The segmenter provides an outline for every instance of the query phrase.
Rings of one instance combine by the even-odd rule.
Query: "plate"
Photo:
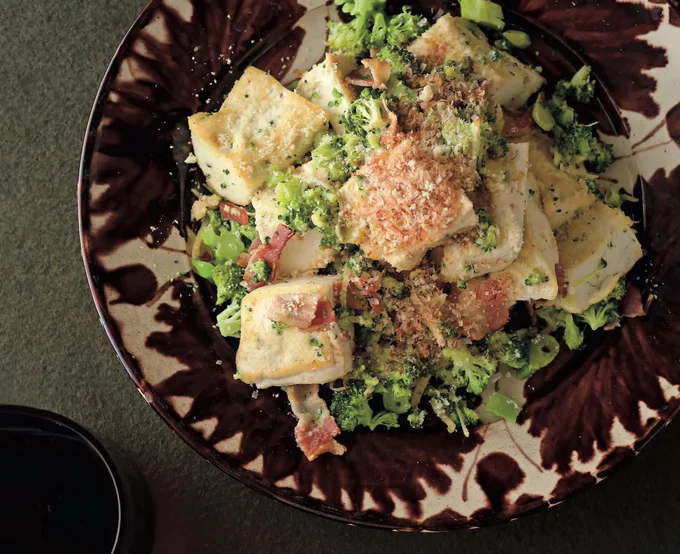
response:
[[[657,296],[646,318],[626,319],[620,328],[597,336],[584,351],[562,357],[523,385],[527,403],[516,425],[498,422],[476,429],[469,438],[440,431],[360,431],[340,437],[349,450],[343,457],[325,456],[309,463],[295,444],[292,418],[284,395],[271,389],[258,392],[233,379],[235,346],[216,333],[210,309],[190,271],[185,238],[190,192],[188,168],[183,162],[190,150],[186,118],[196,111],[213,111],[246,66],[254,64],[288,83],[322,57],[326,21],[336,11],[319,0],[153,0],[137,19],[119,47],[102,82],[91,115],[83,149],[78,188],[82,253],[95,305],[118,356],[144,398],[185,441],[222,470],[251,487],[294,506],[346,522],[395,529],[436,531],[471,527],[508,520],[556,504],[581,488],[598,482],[623,460],[634,456],[680,409],[680,216],[680,48],[680,14],[668,3],[513,0],[504,4],[508,21],[528,30],[534,39],[527,55],[549,78],[570,73],[587,60],[600,80],[600,128],[615,145],[617,159],[612,177],[644,199],[634,207],[646,256],[635,270],[638,282]],[[447,7],[438,0],[410,3],[430,16]]]

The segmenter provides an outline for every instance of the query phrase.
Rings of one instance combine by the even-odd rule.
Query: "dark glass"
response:
[[[0,407],[0,554],[105,554],[150,551],[153,519],[145,487],[129,467],[121,469],[91,435],[65,418],[38,410],[14,407]]]

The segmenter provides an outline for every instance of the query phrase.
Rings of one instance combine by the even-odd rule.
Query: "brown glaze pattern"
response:
[[[534,17],[544,25],[575,45],[591,62],[596,73],[601,76],[614,97],[619,108],[640,113],[648,117],[653,117],[659,114],[659,107],[653,96],[656,89],[656,82],[653,77],[643,74],[643,71],[666,66],[668,62],[667,55],[663,48],[655,47],[641,37],[657,29],[662,22],[662,10],[657,7],[650,8],[638,3],[628,3],[609,0],[594,2],[579,0],[568,2],[557,0],[513,0],[510,4],[523,14]]]
[[[590,337],[588,351],[561,354],[557,361],[526,384],[528,403],[517,426],[494,425],[476,430],[469,439],[434,427],[423,432],[359,432],[340,436],[348,451],[344,457],[324,456],[310,463],[300,454],[293,437],[294,422],[283,394],[267,390],[253,398],[253,389],[233,379],[235,346],[222,339],[214,329],[211,311],[192,277],[188,276],[183,236],[187,210],[187,183],[199,177],[182,162],[190,150],[185,120],[193,111],[214,109],[244,67],[252,62],[282,79],[308,36],[321,40],[322,29],[304,24],[290,31],[291,26],[306,11],[293,1],[223,0],[153,0],[123,42],[105,78],[92,114],[81,165],[79,205],[83,254],[94,299],[116,351],[145,398],[186,441],[222,469],[252,487],[290,504],[335,518],[374,526],[437,530],[476,526],[505,520],[543,508],[596,481],[633,454],[680,409],[676,385],[680,385],[679,301],[671,293],[680,282],[679,170],[648,170],[639,186],[645,198],[646,238],[652,269],[642,263],[638,273],[644,289],[659,296],[647,318],[629,321],[612,333]],[[535,50],[550,79],[575,68],[584,54],[593,59],[617,106],[605,98],[601,106],[612,120],[603,127],[611,134],[628,132],[615,108],[655,117],[660,112],[655,79],[642,71],[664,66],[669,61],[664,49],[645,40],[644,35],[664,25],[662,7],[604,1],[521,0],[510,3],[519,13],[507,16],[512,22],[535,30]],[[678,143],[680,118],[676,105],[659,122]],[[425,15],[444,6],[439,0],[415,2]],[[558,35],[563,35],[574,49],[570,49]],[[189,399],[182,408],[177,398]]]

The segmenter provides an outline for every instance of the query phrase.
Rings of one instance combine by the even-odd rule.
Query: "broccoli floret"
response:
[[[551,148],[554,164],[559,167],[585,165],[586,169],[599,174],[605,172],[614,160],[613,145],[601,141],[595,136],[591,127],[574,122],[566,126],[557,127],[556,137]]]
[[[617,208],[621,208],[624,202],[638,202],[637,198],[628,194],[624,192],[620,189],[614,186],[609,186],[603,196],[603,200],[612,207]]]
[[[374,390],[382,394],[383,403],[387,411],[399,414],[406,413],[411,407],[412,389],[406,385],[403,381],[388,379],[378,385]]]
[[[478,215],[478,225],[477,236],[474,243],[479,246],[482,251],[487,252],[496,247],[497,245],[497,227],[492,224],[489,214],[484,210],[479,210]]]
[[[404,102],[408,102],[416,99],[417,97],[416,92],[410,88],[401,80],[392,74],[386,84],[387,87],[386,94],[390,99]]]
[[[245,251],[245,246],[238,234],[231,232],[229,227],[224,221],[219,213],[215,210],[207,211],[207,222],[202,227],[199,232],[198,239],[211,249],[214,258],[217,262],[221,262],[229,260],[236,260],[241,253]]]
[[[375,267],[374,261],[369,258],[367,258],[361,250],[357,250],[345,262],[344,266],[358,276]]]
[[[250,245],[257,235],[257,230],[255,224],[255,212],[251,205],[245,207],[248,217],[249,222],[245,225],[233,220],[228,222],[230,232],[241,239],[247,249]]]
[[[264,259],[260,258],[251,264],[250,267],[252,281],[255,283],[269,282],[272,274],[272,268]]]
[[[396,413],[385,411],[381,411],[372,418],[368,425],[371,431],[375,430],[379,426],[381,425],[387,428],[399,428],[398,417]]]
[[[441,352],[442,356],[447,364],[437,369],[436,374],[445,384],[457,388],[464,388],[471,394],[480,395],[486,387],[490,379],[496,371],[497,362],[485,354],[473,355],[466,346],[454,349],[445,347]]]
[[[570,99],[580,102],[587,102],[592,99],[594,92],[594,82],[590,76],[590,66],[584,66],[569,82],[561,80],[547,105],[541,94],[534,107],[534,119],[544,131],[553,131],[554,142],[551,148],[554,164],[559,167],[584,165],[589,172],[602,173],[614,162],[613,145],[599,141],[591,126],[578,123],[574,109],[567,103]]]
[[[385,40],[389,45],[399,47],[404,47],[410,43],[423,33],[430,26],[425,19],[411,13],[410,8],[404,7],[401,13],[390,18],[388,23]]]
[[[352,310],[346,306],[342,306],[336,309],[336,318],[339,328],[347,333],[353,330],[355,325],[368,329],[374,329],[376,326],[376,319],[378,316],[372,311],[356,311]]]
[[[418,408],[414,408],[408,413],[407,420],[410,426],[414,429],[422,429],[425,419],[427,412]]]
[[[241,315],[240,304],[242,296],[238,295],[231,299],[230,304],[216,317],[217,327],[222,336],[238,338],[240,337],[241,322]]]
[[[460,428],[465,436],[469,436],[468,427],[476,424],[480,421],[478,415],[461,399],[449,388],[443,387],[436,389],[430,386],[426,392],[435,414],[446,424],[448,432],[451,433]]]
[[[483,152],[483,144],[480,126],[467,121],[461,117],[442,122],[441,133],[441,137],[445,144],[451,149],[453,153],[466,155],[478,159]]]
[[[586,178],[585,181],[587,187],[590,192],[598,196],[602,197],[602,188],[599,182],[594,178]]]
[[[493,136],[487,139],[487,153],[490,158],[495,159],[504,157],[508,152],[509,149],[507,141],[501,137]]]
[[[381,286],[382,290],[383,290],[392,296],[399,299],[403,298],[407,295],[408,291],[405,283],[401,282],[394,278],[389,276],[387,276],[382,279]]]
[[[330,405],[330,411],[341,430],[346,431],[352,431],[359,425],[368,426],[373,418],[373,412],[370,407],[369,400],[365,394],[365,388],[360,385],[355,384],[346,389],[335,392]]]
[[[586,178],[585,182],[588,188],[591,192],[599,197],[610,206],[616,208],[620,208],[626,202],[638,202],[639,199],[626,193],[622,189],[612,185],[607,186],[600,184],[597,179],[591,178]]]
[[[469,76],[472,70],[472,66],[473,62],[471,56],[465,56],[461,62],[457,62],[452,60],[447,61],[443,65],[436,67],[434,71],[443,75],[447,79],[451,81],[459,81],[463,80]]]
[[[245,295],[245,290],[240,284],[243,279],[244,270],[232,261],[230,260],[215,267],[212,273],[212,278],[217,290],[217,297],[216,304],[221,305],[226,301],[231,299],[238,294]]]
[[[594,330],[598,329],[621,319],[620,308],[620,302],[625,294],[625,286],[622,278],[617,284],[614,290],[602,301],[591,306],[576,317],[588,324]]]
[[[388,19],[384,12],[385,0],[360,0],[353,2],[346,0],[335,0],[336,5],[341,6],[342,11],[354,17],[349,23],[329,22],[329,31],[328,44],[331,50],[341,51],[356,57],[366,52],[371,48],[379,48],[387,43],[393,46],[403,47],[410,43],[427,29],[429,25],[420,17],[412,15],[408,8],[404,8],[403,12]]]
[[[522,379],[526,379],[538,370],[552,362],[559,351],[559,344],[551,335],[539,334],[535,328],[528,328],[509,333],[498,331],[486,337],[485,342],[488,355],[516,370],[517,376]]]
[[[411,74],[417,72],[419,68],[414,56],[408,50],[390,45],[384,45],[377,54],[378,59],[382,61],[389,60],[391,67],[391,74],[400,78]]]
[[[389,124],[386,114],[382,95],[376,91],[365,88],[340,119],[347,131],[356,135],[364,146],[373,149],[377,149],[381,147],[380,137]]]
[[[526,367],[529,363],[529,344],[525,336],[518,333],[509,334],[501,330],[488,335],[485,339],[485,343],[488,350],[489,355],[497,359],[501,363],[505,364],[514,369],[520,369]]]
[[[290,229],[299,234],[303,234],[315,227],[322,235],[321,245],[328,247],[335,247],[339,244],[336,229],[339,211],[337,196],[334,191],[329,188],[322,186],[307,187],[300,179],[286,172],[273,171],[269,179],[269,186],[274,188],[277,201],[283,212],[279,217]]]
[[[394,413],[384,411],[374,415],[369,403],[369,399],[366,395],[366,387],[361,383],[353,383],[350,387],[335,393],[331,402],[330,411],[341,430],[346,431],[353,431],[357,426],[362,425],[368,427],[373,431],[377,426],[382,425],[388,428],[398,427],[398,415]]]
[[[323,136],[319,143],[311,153],[313,163],[317,168],[326,169],[330,180],[337,182],[345,182],[349,177],[353,170],[357,169],[364,156],[359,151],[357,137],[351,135],[339,136],[328,134]]]
[[[410,409],[414,387],[418,379],[426,375],[429,371],[428,363],[416,357],[408,356],[401,360],[396,359],[391,355],[389,350],[374,346],[368,353],[371,357],[373,362],[377,359],[383,359],[379,364],[373,363],[371,369],[373,373],[379,376],[379,382],[374,388],[375,392],[381,393],[384,406],[388,411],[400,414],[406,413]]]
[[[570,81],[562,80],[558,82],[555,92],[555,96],[566,99],[570,99],[582,103],[587,103],[593,99],[594,95],[595,83],[591,76],[591,67],[586,65],[576,72]]]
[[[542,319],[554,330],[564,329],[564,333],[563,338],[569,349],[574,350],[580,348],[583,343],[584,338],[583,333],[576,323],[572,314],[551,306],[538,308],[535,313]]]
[[[349,23],[329,22],[328,26],[329,30],[328,45],[331,50],[341,51],[356,57],[366,52],[372,47],[381,47],[384,43],[387,31],[387,23],[383,8],[385,0],[361,0],[354,2],[346,0],[335,0],[336,4],[340,6],[343,12],[354,17]]]

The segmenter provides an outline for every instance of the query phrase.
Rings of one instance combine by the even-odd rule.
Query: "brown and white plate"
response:
[[[340,436],[349,451],[343,457],[325,456],[309,463],[297,448],[293,434],[294,422],[284,395],[268,389],[253,398],[253,389],[233,379],[235,347],[215,332],[209,306],[190,273],[184,229],[188,221],[187,115],[213,109],[247,65],[254,64],[287,83],[322,56],[327,17],[336,17],[334,8],[319,0],[152,0],[123,40],[105,76],[94,105],[83,149],[78,195],[83,258],[97,310],[118,356],[145,399],[182,438],[217,466],[249,486],[295,506],[347,522],[408,530],[444,530],[470,527],[511,519],[559,502],[577,490],[600,480],[623,460],[633,456],[680,409],[680,47],[680,15],[675,1],[510,0],[504,3],[508,23],[526,29],[534,39],[527,56],[553,81],[590,62],[603,88],[596,108],[601,129],[615,145],[618,158],[611,177],[634,190],[644,201],[635,206],[641,240],[647,253],[635,271],[640,285],[657,296],[646,318],[628,319],[616,330],[594,336],[585,351],[563,356],[525,384],[526,405],[516,426],[500,422],[477,428],[469,438],[443,430],[357,432]],[[410,3],[429,16],[453,7],[439,0]]]

